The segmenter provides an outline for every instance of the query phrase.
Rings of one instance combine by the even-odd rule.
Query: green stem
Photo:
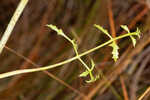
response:
[[[90,53],[96,51],[94,50],[98,50],[98,49],[103,47],[107,45],[116,40],[127,37],[133,35],[137,35],[136,32],[132,32],[134,33],[130,33],[122,35],[118,37],[112,39],[100,45],[85,52],[80,54],[79,55],[64,61],[62,61],[62,62],[47,66],[39,68],[26,69],[22,69],[13,71],[0,74],[0,79],[16,75],[20,74],[27,73],[35,72],[42,71],[54,68],[65,64],[73,61],[80,58],[81,57],[86,55]]]
[[[92,81],[94,77],[93,76],[91,71],[92,71],[83,60],[79,57],[78,59],[84,66],[88,71],[91,79]],[[71,42],[73,46],[74,50],[76,54],[76,56],[79,56],[75,42]]]
[[[86,65],[88,64],[84,63],[84,61],[79,57],[78,59],[85,67],[89,72],[90,70],[90,68]],[[79,56],[77,49],[74,43],[75,42],[71,42],[73,46],[74,50],[76,54],[76,56]]]

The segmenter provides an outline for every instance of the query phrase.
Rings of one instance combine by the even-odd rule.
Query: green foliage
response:
[[[119,46],[114,42],[113,42],[108,46],[111,46],[113,49],[112,53],[113,57],[112,58],[114,59],[115,63],[119,57],[118,58],[119,54],[119,51],[118,53]]]
[[[111,39],[112,39],[111,35],[109,34],[107,30],[102,27],[98,25],[94,24],[95,27],[101,31]]]
[[[128,32],[129,34],[130,32],[128,28],[127,25],[121,25],[121,28]]]
[[[118,61],[116,60],[120,57],[118,57],[119,53],[118,51],[119,47],[115,41],[115,40],[108,46],[111,46],[113,48],[112,53],[113,57],[111,57],[115,60],[113,61]],[[107,30],[100,26],[95,24],[94,26],[104,33],[106,35],[111,39],[113,39],[111,35],[109,34]]]
[[[66,36],[62,30],[57,28],[55,25],[47,25],[48,27],[57,32],[57,34],[62,36],[66,39],[71,43],[73,47],[77,57],[78,57],[78,59],[83,65],[86,69],[86,71],[85,71],[78,76],[82,77],[86,77],[88,74],[90,76],[90,80],[86,81],[88,83],[96,81],[98,78],[99,77],[94,77],[93,73],[92,75],[93,68],[94,70],[95,65],[93,60],[91,60],[91,67],[92,65],[91,70],[86,63],[79,57],[78,50],[78,46],[74,38],[72,41],[68,36]]]
[[[91,69],[85,71],[80,74],[79,77],[86,77],[88,74],[90,76],[90,80],[85,81],[88,83],[90,83],[96,81],[98,78],[99,80],[99,75],[97,75],[94,77],[92,73],[93,69],[94,71],[95,64],[93,60],[91,58]]]
[[[126,37],[130,37],[132,39],[131,36],[132,38],[133,36],[134,40],[132,40],[134,46],[135,46],[136,41],[134,36],[138,36],[140,39],[140,31],[137,27],[137,30],[134,32],[130,32],[127,26],[123,25],[124,26],[121,26],[124,30],[128,32],[127,34],[124,34],[117,37],[113,38],[111,36],[108,32],[107,30],[102,27],[98,25],[93,25],[97,28],[110,38],[110,40],[108,40],[108,41],[104,43],[99,45],[100,46],[95,47],[80,54],[78,52],[78,46],[75,40],[76,39],[71,39],[67,36],[66,36],[62,30],[57,28],[56,26],[52,25],[45,25],[47,26],[53,30],[57,32],[57,34],[62,36],[69,41],[72,45],[74,49],[76,56],[64,61],[58,63],[43,67],[38,68],[24,69],[17,70],[4,73],[1,73],[0,75],[0,79],[16,75],[26,73],[28,73],[42,71],[54,68],[68,63],[73,61],[77,59],[81,62],[86,69],[84,72],[79,75],[79,77],[85,77],[89,76],[91,78],[85,82],[90,83],[95,81],[100,78],[99,77],[100,74],[94,76],[93,73],[93,71],[95,67],[94,61],[92,59],[91,61],[91,65],[90,65],[91,67],[88,66],[81,58],[81,57],[86,55],[107,45],[111,46],[113,48],[112,52],[114,61],[117,61],[119,53],[118,51],[119,47],[116,43],[115,41],[119,39],[125,38]]]
[[[89,71],[87,70],[83,72],[78,76],[81,77],[86,77],[89,73]]]
[[[99,75],[96,75],[95,78],[92,72],[94,69],[95,65],[93,60],[91,60],[91,68],[89,67],[88,66],[79,56],[78,52],[77,48],[78,50],[78,46],[75,40],[71,40],[68,36],[66,36],[62,30],[57,28],[55,25],[47,25],[48,27],[57,32],[57,34],[62,36],[68,40],[72,45],[76,54],[76,55],[78,58],[78,59],[83,65],[83,66],[87,69],[78,76],[81,77],[87,77],[88,75],[90,76],[90,80],[86,81],[88,83],[96,81],[99,77]],[[101,31],[110,38],[110,40],[113,40],[112,43],[108,46],[111,46],[113,48],[112,53],[113,56],[111,57],[115,60],[113,61],[117,61],[117,60],[119,57],[119,53],[118,51],[119,47],[113,38],[108,32],[107,30],[100,26],[95,24],[94,26]],[[121,28],[122,28],[129,33],[130,33],[130,32],[127,26],[126,25],[122,25]],[[130,37],[132,40],[134,47],[136,43],[136,39],[131,35]],[[136,33],[139,34],[140,32],[138,29]]]
[[[64,32],[60,29],[59,30],[56,26],[52,25],[45,25],[48,27],[57,32],[58,35],[64,36]]]
[[[137,32],[135,32],[138,37],[139,39],[140,37],[141,32],[140,31],[138,27],[136,31]]]
[[[131,35],[130,37],[132,41],[134,48],[136,44],[136,40],[135,37]],[[121,25],[121,28],[128,32],[129,34],[130,32],[128,28],[127,25]],[[137,28],[136,32],[138,37],[140,38],[140,30]]]
[[[112,53],[113,56],[111,57],[115,60],[113,61],[117,61],[117,60],[119,57],[119,52],[118,51],[119,47],[115,41],[115,39],[114,41],[113,38],[110,34],[109,34],[107,30],[100,26],[95,24],[94,26],[101,31],[111,39],[113,40],[113,41],[109,46],[111,46],[113,48]],[[121,25],[121,28],[128,32],[129,35],[131,33],[128,27],[126,26],[128,25]],[[131,34],[130,37],[132,41],[134,48],[136,44],[136,41],[135,36],[134,38]],[[135,35],[137,35],[140,39],[140,31],[137,27],[137,31],[136,29]]]

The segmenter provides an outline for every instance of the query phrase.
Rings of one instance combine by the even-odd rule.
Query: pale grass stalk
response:
[[[150,93],[150,85],[145,92],[140,96],[138,100],[142,100],[146,95],[149,91]]]
[[[28,2],[28,0],[21,0],[15,12],[14,13],[14,14],[11,19],[5,31],[3,36],[2,37],[1,41],[0,42],[0,55],[2,51],[10,36],[15,26],[15,25],[17,22],[24,9]]]

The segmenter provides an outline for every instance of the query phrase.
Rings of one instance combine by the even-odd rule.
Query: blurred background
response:
[[[91,57],[97,65],[93,73],[103,72],[103,75],[96,82],[88,84],[84,81],[89,78],[81,78],[77,76],[85,70],[82,64],[77,60],[59,67],[46,71],[27,74],[23,74],[3,79],[0,80],[0,100],[138,100],[138,99],[150,85],[150,15],[149,10],[150,4],[150,0],[29,0],[29,2],[24,10],[13,31],[5,48],[0,56],[0,73],[21,69],[41,67],[57,63],[75,56],[72,45],[62,37],[57,35],[55,32],[45,26],[47,24],[53,24],[62,29],[66,35],[77,40],[79,47],[79,53],[80,53],[97,46],[110,39],[92,25],[96,24],[100,25],[107,29],[114,38],[125,33],[120,27],[120,25],[128,25],[131,31],[135,31],[138,26],[141,31],[141,38],[136,40],[138,41],[134,49],[130,38],[125,38],[117,41],[120,48],[119,51],[119,59],[116,63],[112,60],[111,47],[107,46],[87,55],[81,58],[89,65]],[[0,36],[2,36],[20,0],[0,0]],[[148,93],[143,100],[150,100],[150,93]]]

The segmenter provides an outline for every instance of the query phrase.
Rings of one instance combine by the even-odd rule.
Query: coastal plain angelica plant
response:
[[[117,60],[119,56],[119,52],[118,51],[119,47],[116,42],[116,40],[121,39],[126,37],[130,37],[132,41],[134,47],[136,43],[135,35],[136,37],[137,35],[140,39],[140,31],[137,27],[137,30],[134,32],[130,32],[127,26],[125,25],[121,25],[121,28],[125,30],[127,33],[114,38],[109,34],[107,30],[100,26],[95,24],[94,26],[101,31],[111,39],[106,42],[96,47],[86,51],[80,54],[78,52],[78,46],[75,39],[71,39],[61,30],[63,29],[59,29],[54,25],[45,25],[48,27],[57,32],[57,34],[63,37],[71,43],[73,47],[74,51],[76,55],[76,56],[64,61],[51,65],[43,67],[38,68],[24,69],[17,70],[13,71],[0,74],[0,79],[16,75],[26,73],[37,72],[46,70],[54,68],[71,62],[78,59],[82,64],[85,68],[85,71],[80,74],[79,77],[85,77],[89,76],[90,78],[90,79],[85,81],[88,83],[93,82],[97,80],[99,77],[99,75],[95,75],[94,77],[93,72],[93,71],[95,67],[95,64],[93,60],[91,58],[91,64],[89,67],[81,58],[81,57],[86,55],[107,45],[112,47],[113,51],[112,49],[112,59],[114,59],[114,61],[118,61]]]
[[[83,65],[86,69],[84,72],[79,75],[79,77],[85,77],[89,75],[90,76],[90,80],[86,81],[88,83],[96,81],[99,77],[99,75],[96,75],[95,78],[92,72],[94,70],[95,64],[93,60],[91,58],[91,69],[81,58],[80,56],[79,58],[79,54],[77,48],[78,50],[78,46],[74,38],[73,40],[71,39],[67,36],[66,36],[62,30],[57,28],[55,25],[47,25],[48,27],[57,32],[57,34],[63,37],[71,43],[75,52],[75,53],[78,58],[77,58]],[[113,56],[112,57],[114,60],[116,62],[118,58],[119,53],[118,51],[119,47],[113,38],[108,32],[107,30],[100,26],[95,24],[94,26],[101,31],[111,39],[109,40],[114,40],[112,42],[112,43],[108,45],[111,46],[113,48],[112,53]],[[130,32],[127,26],[125,25],[121,25],[121,28],[128,32],[129,35],[130,33]],[[130,37],[133,43],[133,46],[135,46],[136,42],[136,40],[131,34]],[[140,34],[139,28],[138,30],[138,27],[136,32],[138,37],[140,37],[139,33]]]
[[[90,80],[86,81],[88,83],[96,81],[99,77],[98,74],[95,78],[94,75],[92,73],[93,70],[95,66],[94,62],[91,58],[91,69],[81,58],[80,56],[79,58],[78,47],[78,46],[74,38],[73,40],[71,39],[67,36],[66,36],[62,30],[57,28],[56,26],[52,25],[47,25],[48,27],[57,32],[57,34],[63,37],[71,43],[75,52],[75,53],[78,58],[78,59],[83,65],[86,69],[87,70],[79,75],[81,77],[86,77],[88,74],[90,76]]]

